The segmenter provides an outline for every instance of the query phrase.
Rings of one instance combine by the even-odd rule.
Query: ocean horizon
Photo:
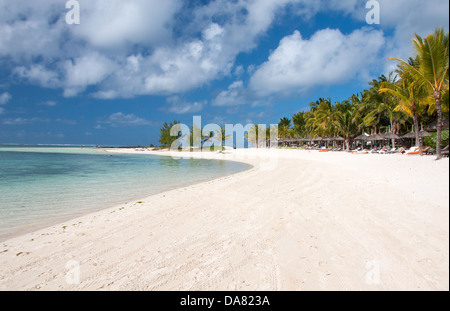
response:
[[[72,145],[0,145],[0,240],[2,240],[72,219],[82,215],[147,197],[168,190],[229,175],[249,168],[247,164],[225,161],[189,159],[174,159],[167,157],[148,155],[111,154],[102,149],[76,147]]]

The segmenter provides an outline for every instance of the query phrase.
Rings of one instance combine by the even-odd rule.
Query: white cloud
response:
[[[238,106],[243,105],[247,103],[246,96],[246,89],[244,85],[243,81],[239,80],[234,82],[229,86],[227,90],[220,92],[213,102],[213,106],[228,107]]]
[[[7,92],[3,92],[5,93],[0,94],[0,105],[4,105],[6,104],[12,99],[12,95],[9,93]]]
[[[252,76],[250,82],[251,90],[261,96],[277,93],[285,93],[298,92],[315,86],[340,84],[362,75],[366,75],[374,61],[379,60],[378,55],[385,42],[383,32],[365,28],[346,35],[342,34],[339,30],[327,29],[316,32],[309,40],[303,38],[299,31],[282,39],[278,47],[269,57],[268,61],[261,65]]]
[[[113,127],[136,127],[141,126],[152,125],[152,123],[142,118],[140,118],[133,114],[125,114],[121,112],[116,113],[110,115],[110,116],[105,119],[98,122],[100,124],[107,124]]]
[[[32,64],[28,67],[22,66],[14,68],[13,74],[20,78],[36,84],[43,87],[50,88],[57,88],[63,86],[60,75],[56,71],[49,69],[42,65],[38,64]]]
[[[167,41],[171,36],[171,27],[174,15],[182,5],[179,0],[142,0],[124,1],[120,0],[98,1],[86,1],[80,1],[81,15],[81,24],[73,29],[74,34],[85,39],[93,46],[103,48],[122,48],[127,45],[138,44],[152,45],[163,41]]]
[[[39,105],[43,106],[52,107],[56,106],[58,104],[54,101],[52,101],[48,100],[50,101],[45,101],[40,103]]]
[[[256,47],[258,38],[265,33],[272,23],[278,10],[290,3],[303,2],[299,0],[240,0],[234,2],[219,0],[189,8],[177,0],[161,1],[154,0],[104,1],[80,1],[81,11],[81,25],[69,26],[64,23],[64,11],[56,0],[31,2],[23,0],[17,0],[13,5],[4,1],[0,3],[0,13],[5,22],[0,24],[0,47],[4,55],[13,56],[18,60],[27,59],[14,69],[17,76],[44,87],[63,88],[65,96],[74,96],[84,91],[88,85],[97,85],[99,89],[95,96],[101,98],[129,97],[145,94],[172,94],[192,90],[220,77],[229,75],[238,54]],[[192,17],[187,24],[177,27],[193,29],[191,33],[182,31],[180,36],[173,38],[173,30],[178,22],[173,18],[182,8],[187,10],[186,14]],[[32,63],[32,58],[40,58],[40,63]],[[217,17],[220,22],[210,22]]]
[[[2,123],[4,125],[16,126],[17,125],[23,125],[37,123],[35,122],[48,123],[52,121],[49,119],[45,119],[36,117],[32,118],[24,118],[18,117],[20,118],[12,118],[4,119]]]
[[[204,101],[200,102],[195,102],[191,103],[182,101],[178,96],[174,96],[167,99],[167,102],[170,106],[166,108],[168,112],[176,114],[191,114],[201,112],[208,102]]]
[[[282,18],[284,14],[298,14],[299,18],[307,21],[318,13],[334,11],[364,21],[366,12],[365,1],[355,0],[238,0],[234,1],[217,0],[192,6],[180,0],[127,0],[101,0],[97,1],[79,0],[81,5],[81,25],[69,25],[65,23],[65,9],[60,0],[18,0],[12,1],[0,0],[0,57],[10,58],[14,76],[43,87],[64,89],[64,96],[75,96],[83,92],[90,86],[98,87],[94,97],[107,99],[140,95],[173,95],[189,91],[205,85],[232,73],[239,77],[242,72],[241,67],[235,67],[235,60],[240,53],[252,51],[278,18]],[[380,0],[381,10],[381,26],[373,28],[393,32],[385,46],[386,54],[377,59],[383,61],[387,56],[408,57],[411,52],[410,38],[414,32],[425,34],[433,31],[435,27],[448,24],[448,0],[398,0],[394,1]],[[258,68],[246,65],[251,75],[253,68],[257,69],[251,85],[260,84],[257,78],[263,67],[270,67],[267,63]],[[307,51],[317,41],[303,40]],[[282,87],[273,85],[274,92]],[[332,55],[332,59],[346,58]],[[375,36],[375,31],[365,33]],[[368,41],[362,38],[362,43]],[[365,48],[356,46],[360,50]],[[177,19],[180,14],[183,18]]]
[[[0,115],[2,115],[5,111],[5,109],[0,107]]]
[[[79,93],[84,91],[87,86],[91,85],[95,85],[101,82],[116,69],[116,64],[104,56],[97,53],[93,53],[76,59],[74,61],[70,60],[66,61],[64,65],[65,77],[65,81],[64,85],[65,89],[64,95],[68,97],[76,96]]]

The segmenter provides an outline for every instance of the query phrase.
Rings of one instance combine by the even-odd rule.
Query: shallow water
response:
[[[125,203],[167,190],[227,175],[248,169],[249,165],[233,162],[212,160],[182,159],[144,155],[111,154],[97,149],[61,148],[0,147],[0,240],[50,225],[91,212]]]

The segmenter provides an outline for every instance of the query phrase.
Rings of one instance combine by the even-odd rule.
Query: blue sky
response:
[[[66,0],[0,0],[0,143],[47,144],[142,145],[157,144],[160,126],[166,121],[179,120],[190,126],[194,115],[202,117],[203,123],[232,124],[271,124],[308,108],[309,103],[321,97],[341,101],[365,89],[369,81],[392,70],[395,65],[388,57],[406,58],[412,55],[411,38],[415,32],[424,36],[443,26],[448,31],[450,3],[446,0],[380,0],[380,24],[366,24],[366,0],[238,0],[231,1],[133,0],[124,1],[106,0],[80,0],[80,25],[66,24]]]

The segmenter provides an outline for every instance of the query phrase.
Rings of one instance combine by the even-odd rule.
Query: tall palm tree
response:
[[[326,101],[321,101],[314,113],[314,119],[310,121],[315,130],[316,134],[324,136],[328,135],[332,135],[334,131],[334,110],[330,100],[324,100]]]
[[[347,151],[351,150],[350,149],[350,139],[353,134],[357,132],[358,128],[357,120],[358,107],[352,105],[350,101],[345,101],[339,104],[336,104],[336,111],[334,115],[335,117],[335,125],[338,133],[344,137]]]
[[[299,137],[306,137],[308,133],[306,122],[307,113],[305,112],[299,112],[293,116],[294,131],[296,136]]]
[[[419,116],[420,110],[428,104],[430,98],[425,85],[420,83],[416,80],[408,67],[400,66],[400,64],[396,72],[400,78],[396,83],[386,82],[382,82],[382,88],[380,88],[380,93],[388,93],[398,98],[399,102],[396,108],[397,111],[401,111],[413,117],[416,136],[416,141],[419,147],[420,155],[423,156],[422,147],[422,143],[419,135],[420,131],[419,122]],[[410,59],[408,66],[415,68],[419,67],[419,61],[417,60]]]
[[[437,131],[437,144],[436,148],[438,160],[442,158],[441,150],[442,114],[442,94],[448,89],[449,79],[449,33],[445,34],[443,28],[438,28],[434,34],[428,35],[425,39],[416,34],[413,40],[413,44],[420,62],[420,67],[416,68],[404,60],[396,58],[390,58],[399,62],[400,67],[410,70],[414,80],[418,83],[426,85],[433,96],[435,101],[438,118]]]
[[[281,119],[278,125],[279,125],[279,134],[281,138],[285,138],[289,136],[290,132],[289,130],[292,125],[292,121],[289,119],[285,117]]]

